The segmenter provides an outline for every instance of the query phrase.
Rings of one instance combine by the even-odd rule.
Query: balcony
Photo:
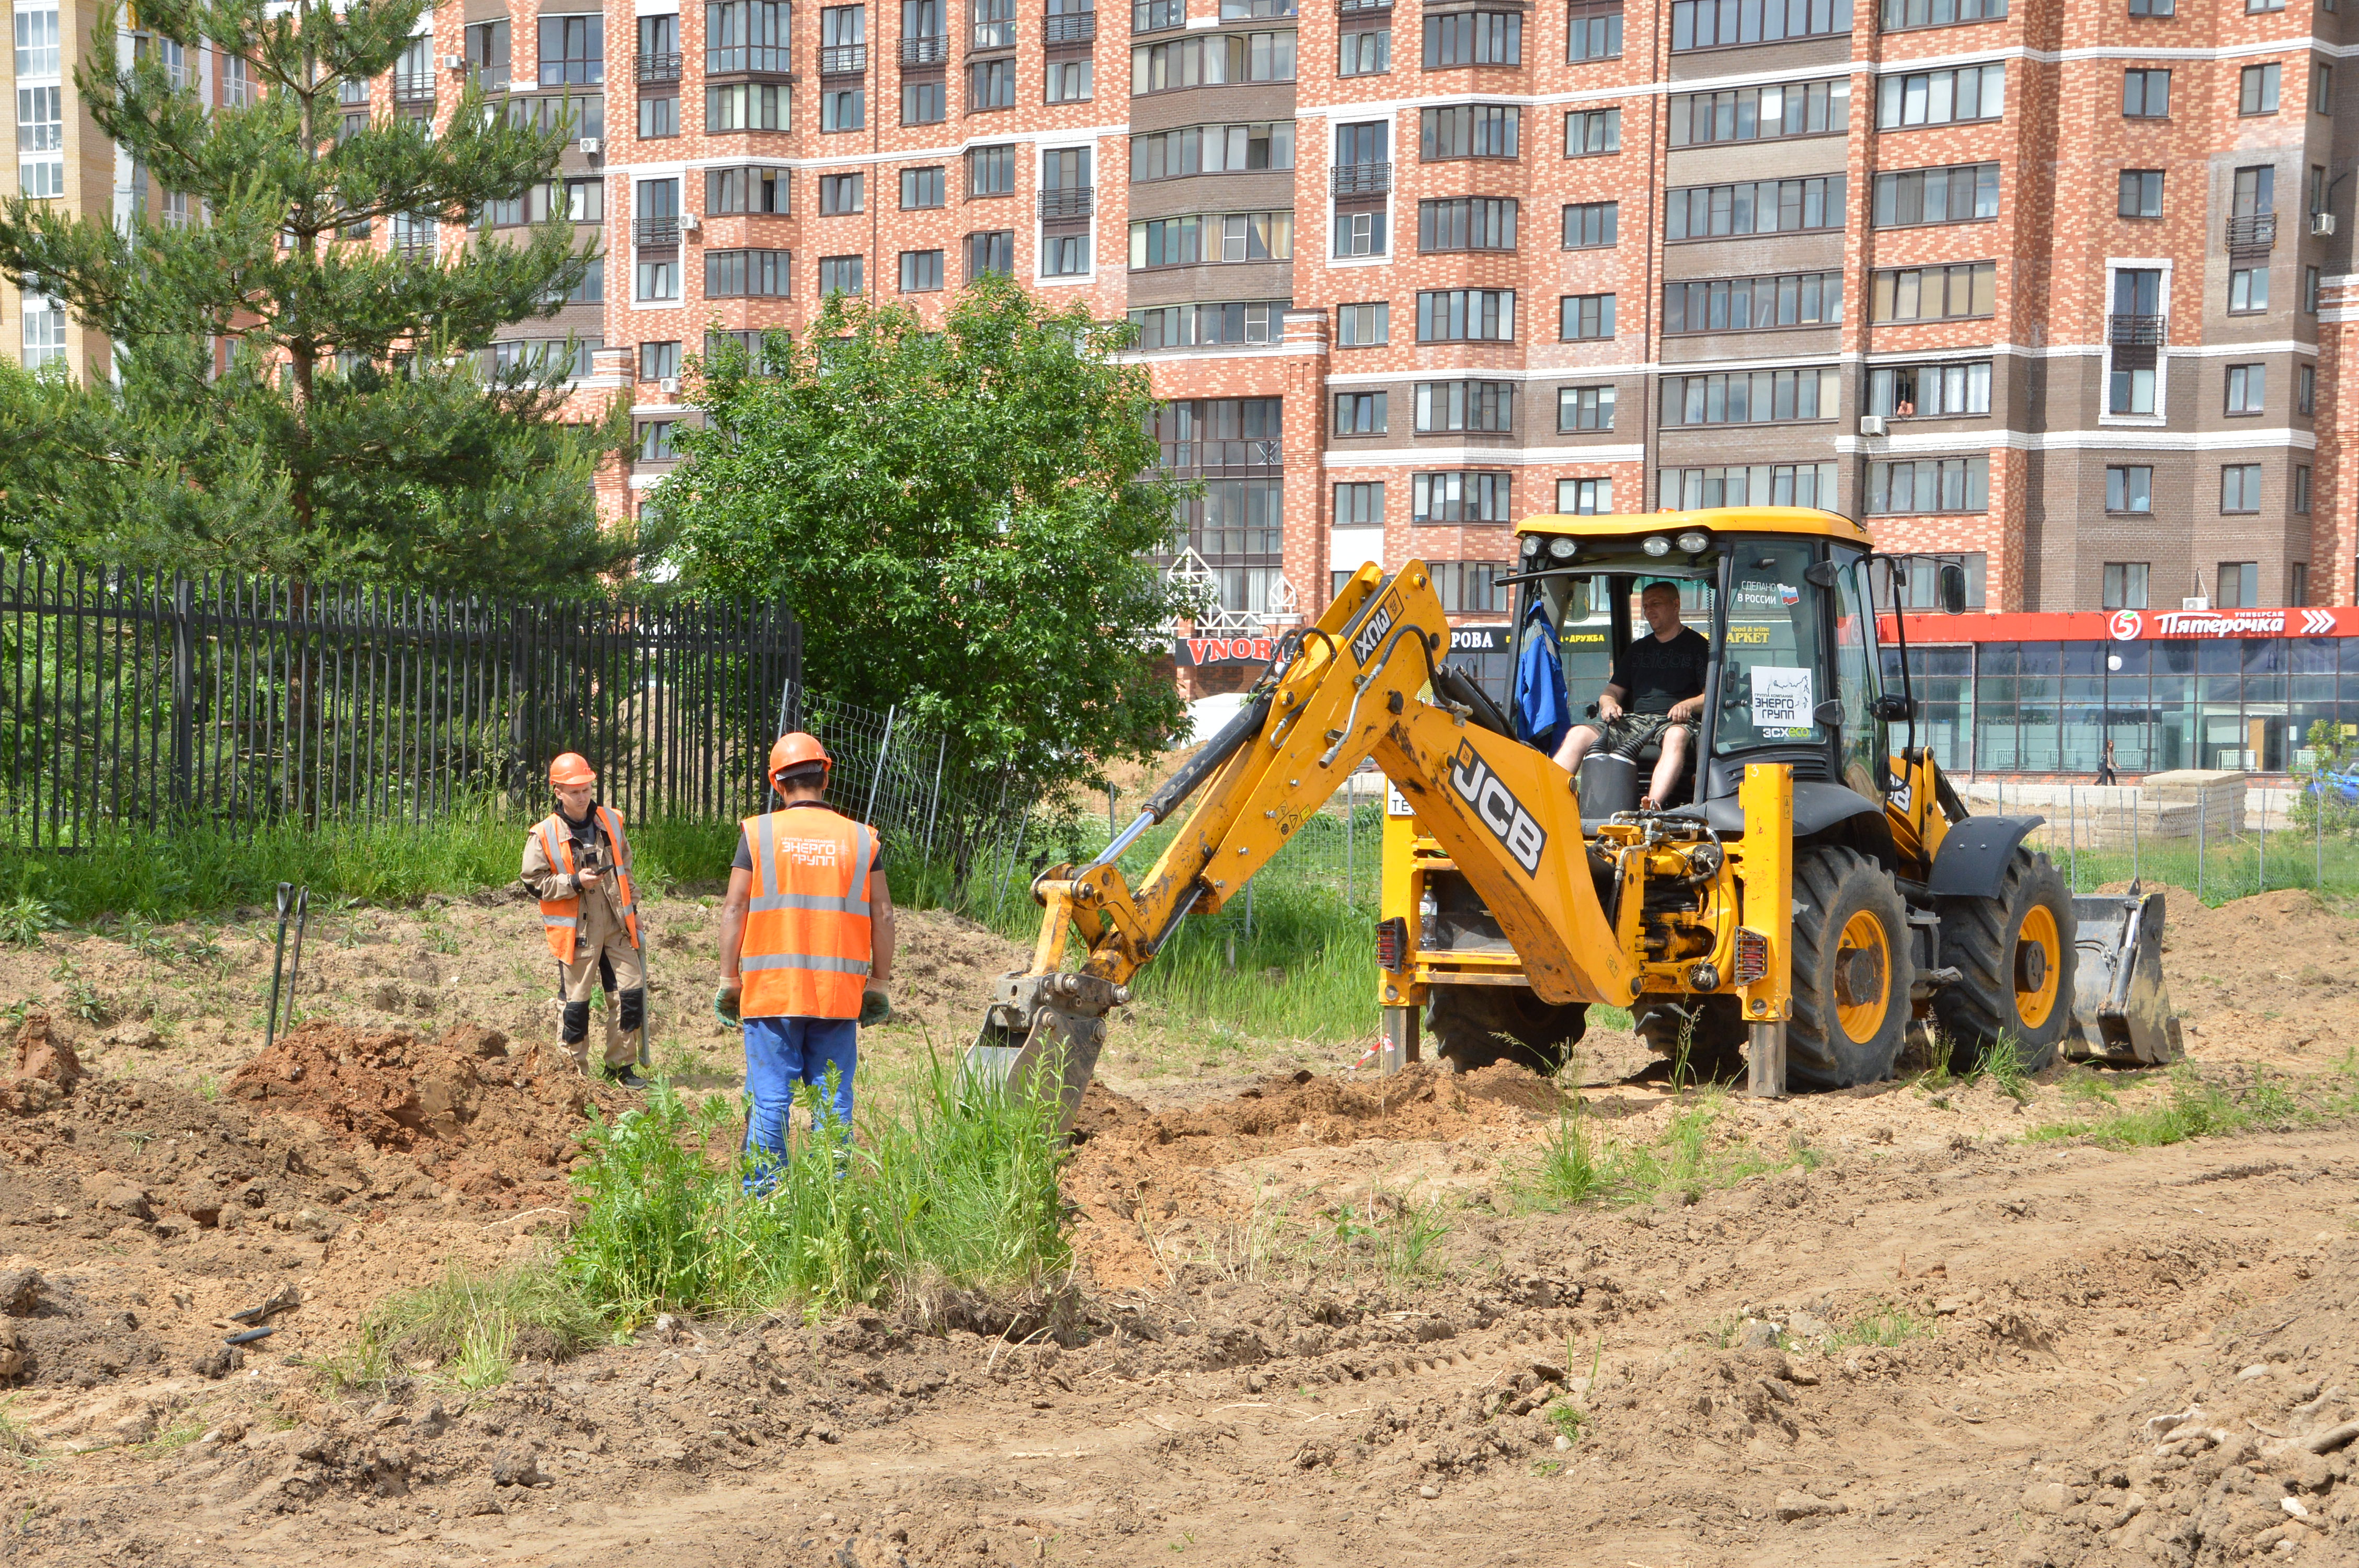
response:
[[[1161,444],[1162,468],[1172,472],[1264,476],[1280,471],[1282,461],[1280,443],[1276,439],[1255,438],[1169,442]]]
[[[1393,166],[1389,161],[1333,166],[1331,171],[1331,192],[1337,198],[1380,195],[1390,192],[1393,183]]]
[[[948,37],[943,34],[919,37],[906,37],[900,41],[899,59],[903,67],[943,65],[948,59]]]
[[[2167,345],[2167,317],[2160,315],[2129,314],[2112,314],[2107,317],[2106,340],[2109,344],[2125,347],[2159,347]]]
[[[706,72],[708,76],[757,74],[785,76],[791,73],[791,50],[785,45],[730,45],[707,49]]]
[[[972,48],[976,50],[988,50],[1015,48],[1016,42],[1016,23],[1012,20],[979,21],[973,24]]]
[[[674,53],[637,56],[636,62],[636,80],[641,83],[654,83],[678,81],[681,75],[681,55]]]
[[[680,242],[680,223],[678,215],[660,217],[640,217],[633,222],[634,243],[640,247],[677,247]]]
[[[1044,43],[1050,45],[1086,43],[1093,41],[1096,34],[1096,19],[1093,11],[1075,14],[1049,15],[1044,18]]]
[[[2225,225],[2225,248],[2230,255],[2267,255],[2273,248],[2278,225],[2274,211],[2230,217]]]
[[[1087,219],[1093,212],[1093,187],[1042,189],[1038,193],[1038,217],[1043,220]]]
[[[864,74],[867,65],[867,49],[864,43],[822,47],[820,52],[820,70],[822,76]]]
[[[436,81],[431,72],[408,73],[397,72],[393,80],[393,97],[397,103],[433,103],[436,93]]]

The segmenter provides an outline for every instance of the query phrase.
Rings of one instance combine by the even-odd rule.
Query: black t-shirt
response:
[[[754,864],[749,843],[745,833],[741,827],[734,865],[734,869],[753,871]],[[792,809],[803,806],[822,806],[825,803],[816,800],[805,800],[789,803],[779,809]],[[871,868],[872,872],[881,867],[881,839],[877,844],[872,858]]]
[[[1641,715],[1667,714],[1676,703],[1703,695],[1709,661],[1709,642],[1692,628],[1685,627],[1667,643],[1650,632],[1628,643],[1614,662],[1608,682],[1625,692],[1625,706],[1630,713]]]

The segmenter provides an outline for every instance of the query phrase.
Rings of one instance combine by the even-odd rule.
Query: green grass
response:
[[[2280,1130],[2320,1119],[2320,1114],[2343,1114],[2359,1109],[2359,1070],[2352,1075],[2354,1092],[2347,1105],[2341,1096],[2330,1093],[2322,1108],[2305,1104],[2281,1081],[2259,1072],[2245,1088],[2234,1091],[2203,1079],[2190,1067],[2183,1065],[2172,1071],[2169,1094],[2158,1102],[2125,1108],[2117,1107],[2100,1118],[2046,1123],[2025,1133],[2026,1141],[2039,1142],[2084,1138],[2110,1149],[2157,1148],[2193,1139],[2261,1129]]]
[[[1591,1203],[1625,1204],[1649,1202],[1671,1194],[1690,1201],[1706,1191],[1732,1186],[1753,1176],[1798,1166],[1812,1168],[1823,1158],[1797,1136],[1783,1152],[1759,1147],[1742,1138],[1714,1135],[1723,1111],[1723,1096],[1712,1090],[1680,1106],[1660,1135],[1643,1142],[1596,1139],[1578,1105],[1567,1105],[1533,1161],[1509,1173],[1509,1188],[1527,1208],[1554,1211]]]
[[[1886,1302],[1880,1302],[1828,1337],[1827,1346],[1830,1350],[1852,1346],[1895,1347],[1912,1339],[1931,1336],[1935,1326],[1933,1320],[1917,1315],[1902,1306]]]
[[[585,1206],[564,1266],[584,1300],[627,1326],[660,1311],[742,1312],[797,1306],[813,1314],[896,1296],[920,1297],[932,1289],[1030,1290],[1070,1268],[1049,1107],[995,1097],[961,1108],[952,1066],[933,1058],[897,1085],[866,1084],[857,1144],[845,1152],[832,1140],[797,1134],[768,1196],[744,1192],[739,1104],[718,1095],[693,1103],[659,1078],[642,1108],[594,1124],[585,1138],[592,1160],[575,1180]]]
[[[376,1389],[407,1375],[414,1362],[433,1362],[437,1375],[470,1391],[506,1383],[519,1354],[560,1357],[603,1336],[606,1327],[595,1310],[582,1299],[552,1260],[542,1259],[484,1274],[471,1273],[454,1263],[432,1284],[392,1293],[367,1313],[355,1343],[322,1367],[332,1387],[341,1391]]]

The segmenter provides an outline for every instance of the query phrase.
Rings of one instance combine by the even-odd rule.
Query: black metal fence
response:
[[[271,821],[420,821],[494,794],[538,804],[552,753],[577,750],[601,773],[601,796],[636,816],[732,816],[759,806],[762,767],[781,692],[800,677],[800,628],[783,605],[714,601],[504,600],[220,577],[200,579],[87,568],[23,557],[0,564],[0,803],[6,812],[4,843],[71,848],[111,828],[191,819],[242,826]]]

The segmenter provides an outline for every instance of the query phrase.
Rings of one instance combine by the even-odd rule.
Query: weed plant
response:
[[[2190,1066],[2173,1069],[2169,1095],[2157,1103],[2114,1110],[2096,1119],[2050,1122],[2033,1129],[2025,1135],[2026,1141],[2041,1142],[2084,1137],[2104,1147],[2118,1149],[2161,1147],[2197,1138],[2223,1135],[2256,1129],[2280,1130],[2319,1119],[2320,1108],[2305,1104],[2279,1080],[2257,1072],[2250,1085],[2237,1094],[2201,1078]],[[2340,1097],[2330,1096],[2323,1109],[2330,1115],[2359,1109],[2359,1092],[2345,1105]],[[2096,1091],[2109,1104],[2113,1098],[2100,1088]],[[2359,1073],[2354,1073],[2354,1087],[2359,1087]]]
[[[1880,1302],[1828,1337],[1827,1344],[1829,1350],[1851,1346],[1895,1347],[1912,1339],[1929,1336],[1934,1332],[1934,1323],[1889,1302]]]
[[[1744,1140],[1714,1136],[1723,1109],[1720,1094],[1709,1091],[1677,1108],[1663,1133],[1646,1142],[1595,1140],[1578,1103],[1566,1106],[1532,1162],[1509,1174],[1510,1188],[1526,1207],[1553,1211],[1590,1203],[1627,1204],[1652,1201],[1669,1194],[1691,1202],[1702,1193],[1734,1185],[1753,1176],[1798,1166],[1814,1168],[1821,1157],[1796,1138],[1783,1152],[1762,1149]]]
[[[388,1295],[366,1314],[354,1345],[323,1367],[332,1385],[341,1390],[381,1388],[404,1375],[414,1361],[434,1362],[438,1374],[470,1391],[506,1383],[519,1354],[565,1355],[602,1336],[604,1326],[598,1314],[575,1292],[553,1260],[540,1259],[485,1274],[471,1274],[455,1263],[434,1283]]]

